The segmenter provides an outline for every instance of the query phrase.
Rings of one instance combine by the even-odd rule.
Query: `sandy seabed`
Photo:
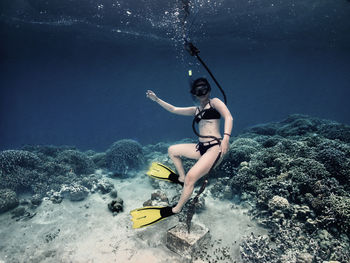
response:
[[[90,194],[85,200],[78,202],[72,202],[64,199],[59,205],[46,200],[35,210],[36,215],[30,219],[16,221],[10,212],[0,215],[0,263],[7,262],[105,262],[162,263],[183,262],[181,256],[169,250],[166,246],[166,231],[178,223],[177,217],[171,217],[147,228],[133,230],[129,211],[142,206],[143,202],[149,199],[151,194],[155,190],[151,185],[148,178],[143,176],[137,176],[129,179],[108,179],[114,184],[119,196],[124,200],[124,211],[115,216],[108,210],[107,205],[112,199],[108,194],[104,195],[98,193]],[[206,210],[194,217],[193,221],[203,224],[210,229],[211,241],[218,241],[222,247],[228,247],[232,261],[216,261],[218,262],[241,262],[239,254],[239,243],[243,236],[251,233],[264,234],[264,230],[260,228],[246,216],[243,209],[232,209],[232,203],[212,198],[207,189]],[[215,253],[210,250],[206,253]]]

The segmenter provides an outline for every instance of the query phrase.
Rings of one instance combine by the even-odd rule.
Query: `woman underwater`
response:
[[[229,148],[229,141],[233,125],[233,118],[227,106],[218,98],[210,98],[211,86],[206,78],[198,78],[193,82],[190,93],[199,101],[199,107],[194,106],[190,107],[176,107],[160,99],[153,91],[149,90],[145,93],[147,97],[168,111],[175,114],[195,117],[195,122],[198,122],[200,138],[198,144],[192,143],[178,144],[170,146],[168,150],[169,157],[171,158],[176,168],[178,175],[174,173],[169,169],[169,181],[175,182],[184,186],[181,196],[176,206],[171,207],[155,208],[149,207],[133,210],[131,213],[134,223],[134,228],[143,227],[157,222],[167,217],[180,212],[185,204],[190,198],[193,192],[195,183],[202,177],[207,174],[220,158],[226,154]],[[198,160],[186,174],[183,167],[181,157],[185,157]],[[220,131],[220,119],[222,116],[224,120],[224,132],[222,137]],[[138,216],[144,220],[138,221]],[[164,165],[163,168],[168,169]]]

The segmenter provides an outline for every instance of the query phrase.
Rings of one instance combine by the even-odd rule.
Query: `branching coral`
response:
[[[11,173],[13,172],[19,167],[32,169],[36,167],[40,163],[40,159],[34,154],[30,152],[21,150],[8,150],[0,152],[0,168],[3,172],[4,173]]]
[[[0,178],[0,188],[8,188],[12,190],[18,190],[22,188],[30,188],[31,184],[37,179],[39,175],[36,170],[40,164],[40,159],[34,154],[26,151],[18,150],[9,150],[0,152],[0,171],[1,169]]]

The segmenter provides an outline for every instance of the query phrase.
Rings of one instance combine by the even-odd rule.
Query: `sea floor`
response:
[[[143,202],[149,199],[154,189],[151,185],[148,178],[143,176],[137,176],[129,179],[115,179],[107,178],[114,184],[119,196],[124,200],[124,211],[115,216],[108,210],[107,205],[112,199],[108,194],[104,195],[98,193],[90,194],[85,200],[78,202],[73,202],[65,200],[58,204],[53,203],[49,200],[44,200],[42,204],[35,210],[36,214],[33,218],[17,220],[8,212],[0,215],[0,262],[65,262],[114,262],[171,263],[184,262],[181,256],[169,250],[166,246],[166,231],[178,223],[177,217],[173,217],[146,228],[136,230],[132,228],[129,211],[142,206]],[[266,234],[265,230],[260,228],[245,215],[245,210],[238,207],[233,208],[232,203],[215,199],[208,194],[206,198],[206,210],[194,217],[193,221],[203,224],[210,230],[212,244],[207,251],[208,261],[202,261],[198,260],[193,262],[208,262],[216,258],[218,262],[241,262],[239,251],[239,243],[243,236],[248,235],[252,232],[256,234]],[[220,259],[220,255],[214,254],[223,247],[230,253],[230,259]]]

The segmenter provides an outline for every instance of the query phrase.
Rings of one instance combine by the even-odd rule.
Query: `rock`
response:
[[[123,200],[120,198],[115,199],[117,200],[112,200],[108,205],[108,209],[113,213],[118,213],[123,211]]]
[[[18,206],[19,205],[19,201],[15,192],[9,189],[1,189],[0,192],[0,213],[3,213],[12,209]]]
[[[172,251],[182,256],[183,258],[183,262],[190,262],[196,251],[202,246],[206,243],[209,242],[210,238],[209,229],[202,225],[192,224],[191,231],[189,234],[187,231],[187,227],[185,223],[181,223],[171,228],[167,231],[166,240],[166,246]]]
[[[85,199],[88,195],[89,192],[87,188],[83,186],[76,184],[74,184],[69,186],[65,185],[62,186],[60,193],[64,198],[68,198],[71,201],[81,201]]]

